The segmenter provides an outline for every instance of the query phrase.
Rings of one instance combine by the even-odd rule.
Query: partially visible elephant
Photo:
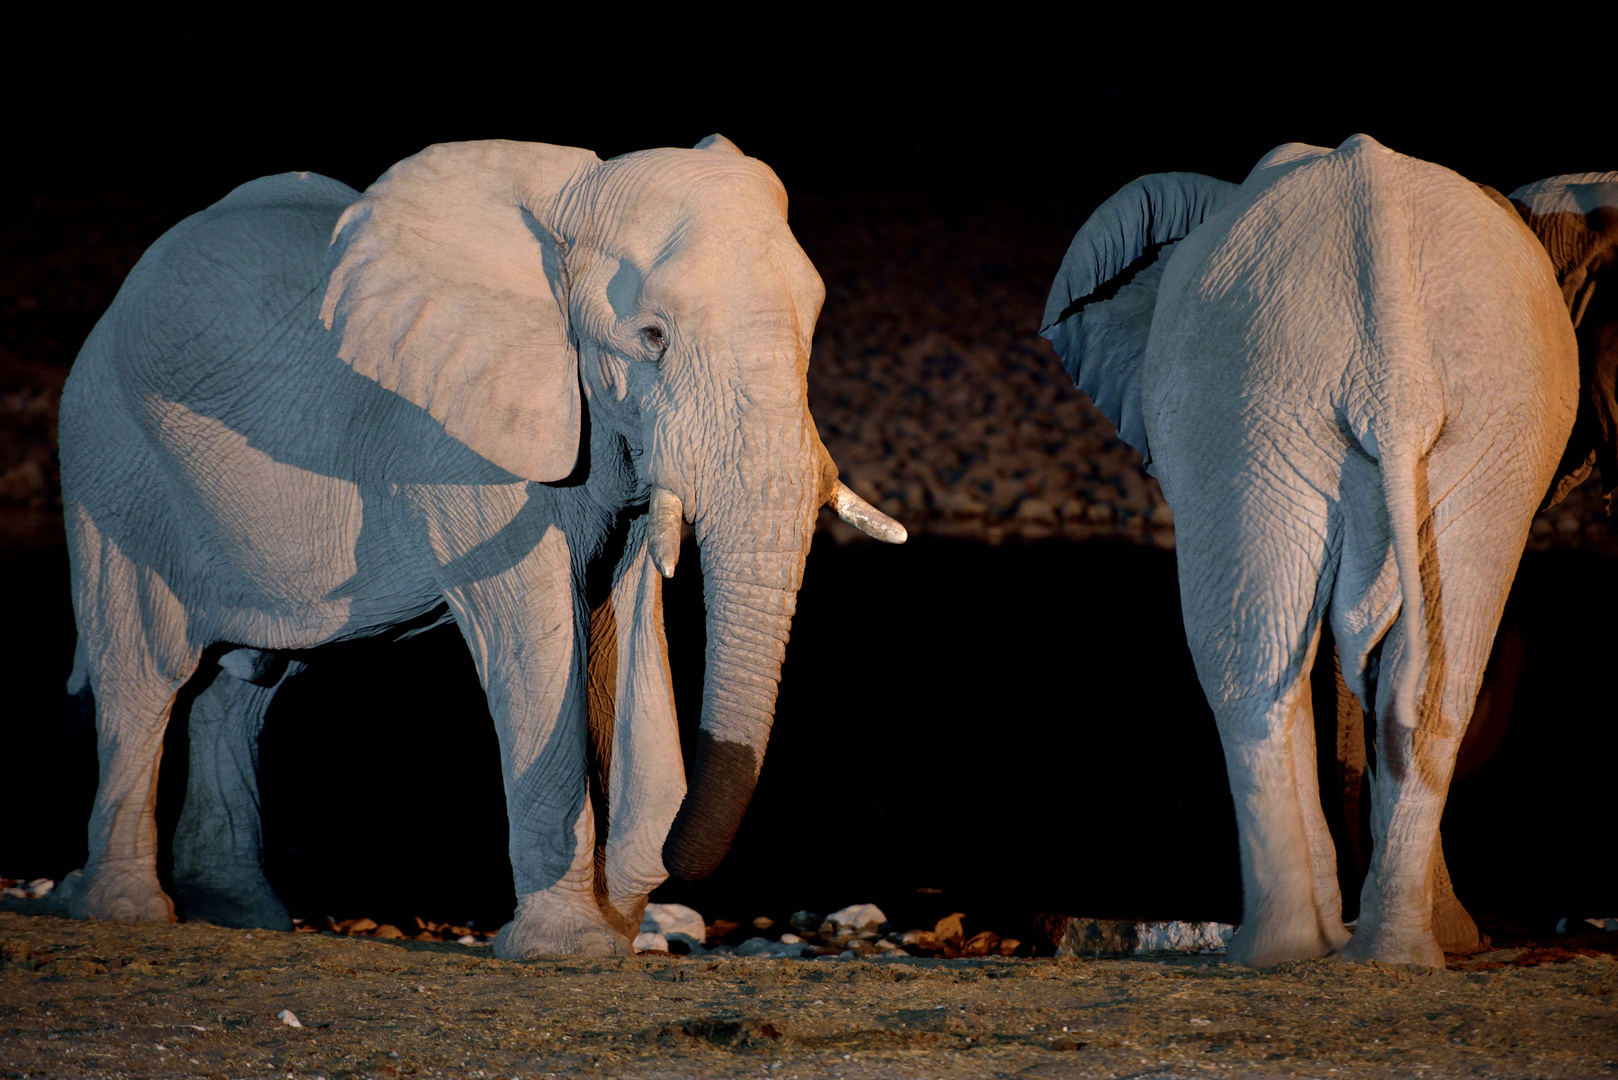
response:
[[[1069,373],[1143,456],[1175,514],[1182,610],[1197,672],[1218,723],[1238,821],[1244,916],[1231,955],[1250,966],[1327,955],[1443,966],[1432,923],[1437,832],[1452,768],[1533,515],[1556,477],[1580,395],[1577,344],[1547,253],[1503,198],[1451,172],[1354,135],[1334,150],[1289,143],[1264,156],[1240,186],[1189,173],[1152,174],[1128,185],[1097,209],[1073,240],[1053,288],[1042,326]],[[1345,684],[1366,708],[1374,741],[1371,862],[1353,935],[1343,926],[1336,862],[1318,791],[1309,678],[1323,623],[1331,625]]]
[[[824,285],[787,227],[787,197],[772,171],[717,135],[690,149],[652,150],[603,161],[587,150],[499,141],[436,145],[394,166],[364,194],[318,175],[294,172],[250,182],[168,232],[143,257],[82,349],[60,408],[62,473],[79,639],[71,688],[93,691],[101,769],[85,869],[64,885],[76,917],[165,920],[175,913],[157,878],[154,804],[163,733],[179,689],[196,678],[189,789],[176,835],[173,878],[189,913],[230,925],[289,926],[288,915],[261,872],[255,742],[274,691],[317,645],[454,620],[471,650],[499,734],[518,907],[495,944],[498,955],[627,952],[648,893],[672,873],[700,879],[720,863],[752,794],[769,734],[785,645],[818,508],[827,503],[880,539],[902,541],[905,531],[842,487],[806,406],[806,370]],[[676,568],[683,519],[693,524],[703,563],[707,612],[706,678],[694,775],[687,795],[664,640],[660,582]],[[598,853],[595,808],[605,799],[607,831]]]
[[[1603,494],[1610,510],[1610,495],[1618,483],[1618,172],[1561,175],[1524,186],[1511,193],[1509,200],[1544,246],[1554,265],[1578,343],[1582,390],[1574,426],[1559,471],[1561,479],[1546,499],[1547,506],[1556,502],[1599,466]]]

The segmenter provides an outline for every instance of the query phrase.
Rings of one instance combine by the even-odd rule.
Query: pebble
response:
[[[643,930],[634,938],[633,947],[637,952],[646,951],[655,951],[666,952],[670,951],[668,939],[662,934],[654,931]]]
[[[295,1014],[289,1009],[283,1009],[277,1014],[277,1018],[289,1027],[300,1028],[304,1026]]]
[[[775,941],[762,937],[751,937],[735,948],[734,955],[748,957],[801,958],[812,951],[810,946],[800,943],[792,943],[781,941]]]
[[[794,913],[789,919],[789,923],[795,930],[807,932],[814,932],[824,921],[821,915],[805,910],[801,910]]]
[[[0,895],[10,898],[21,899],[40,899],[50,893],[55,886],[54,879],[40,878],[25,882],[18,879],[0,878]]]
[[[841,929],[845,928],[860,931],[874,931],[888,921],[882,910],[874,904],[865,903],[846,906],[826,917],[826,921]]]
[[[701,915],[690,907],[679,904],[652,903],[646,906],[641,927],[641,931],[659,933],[669,936],[677,934],[686,936],[699,945],[706,941],[706,925]]]
[[[665,934],[670,951],[679,954],[695,955],[699,956],[708,954],[710,950],[705,946],[704,942],[688,934],[676,931]]]

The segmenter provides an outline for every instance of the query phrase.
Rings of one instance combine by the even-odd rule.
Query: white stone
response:
[[[53,879],[39,878],[24,883],[19,881],[0,890],[0,896],[18,899],[39,899],[50,893],[55,886]]]
[[[790,944],[795,944],[802,943],[803,939],[795,934],[788,932],[781,935],[779,940],[783,943]]]
[[[682,933],[700,944],[706,941],[706,925],[701,914],[684,905],[654,903],[646,906],[640,931],[667,934]]]
[[[849,905],[827,916],[827,920],[840,928],[845,928],[857,931],[874,931],[888,919],[880,908],[872,903]]]
[[[656,932],[643,930],[634,938],[633,947],[637,952],[650,950],[667,952],[669,943],[664,935]]]
[[[299,1028],[303,1027],[302,1023],[290,1009],[283,1009],[277,1014],[277,1018],[281,1020],[285,1025],[292,1027]]]
[[[1136,953],[1163,952],[1181,952],[1211,954],[1225,952],[1236,929],[1235,925],[1212,922],[1167,921],[1136,924],[1139,943],[1135,949]]]

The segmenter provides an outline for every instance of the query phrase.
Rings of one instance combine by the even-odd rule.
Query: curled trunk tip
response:
[[[689,883],[706,879],[716,870],[730,848],[754,791],[760,762],[753,746],[716,738],[705,731],[700,731],[689,792],[671,828],[663,849],[664,866],[671,874]]]

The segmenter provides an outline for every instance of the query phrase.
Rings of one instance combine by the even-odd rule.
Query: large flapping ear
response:
[[[1082,225],[1068,249],[1047,302],[1041,334],[1051,341],[1073,381],[1117,427],[1120,437],[1151,460],[1139,403],[1139,379],[1159,283],[1173,243],[1185,237],[1235,192],[1239,186],[1195,173],[1162,173],[1136,179],[1105,201]]]
[[[454,437],[497,465],[529,480],[554,481],[569,475],[577,460],[581,421],[577,356],[567,325],[565,242],[554,224],[565,191],[600,162],[590,150],[493,140],[435,145],[394,166],[345,212],[334,232],[330,280],[322,308],[323,321],[340,334],[339,355],[354,368],[427,410]]]
[[[1600,466],[1603,491],[1609,500],[1618,482],[1618,172],[1563,175],[1532,183],[1513,192],[1509,199],[1548,252],[1570,313],[1578,343],[1582,393],[1573,432],[1545,505],[1552,505],[1585,478],[1592,464]]]

